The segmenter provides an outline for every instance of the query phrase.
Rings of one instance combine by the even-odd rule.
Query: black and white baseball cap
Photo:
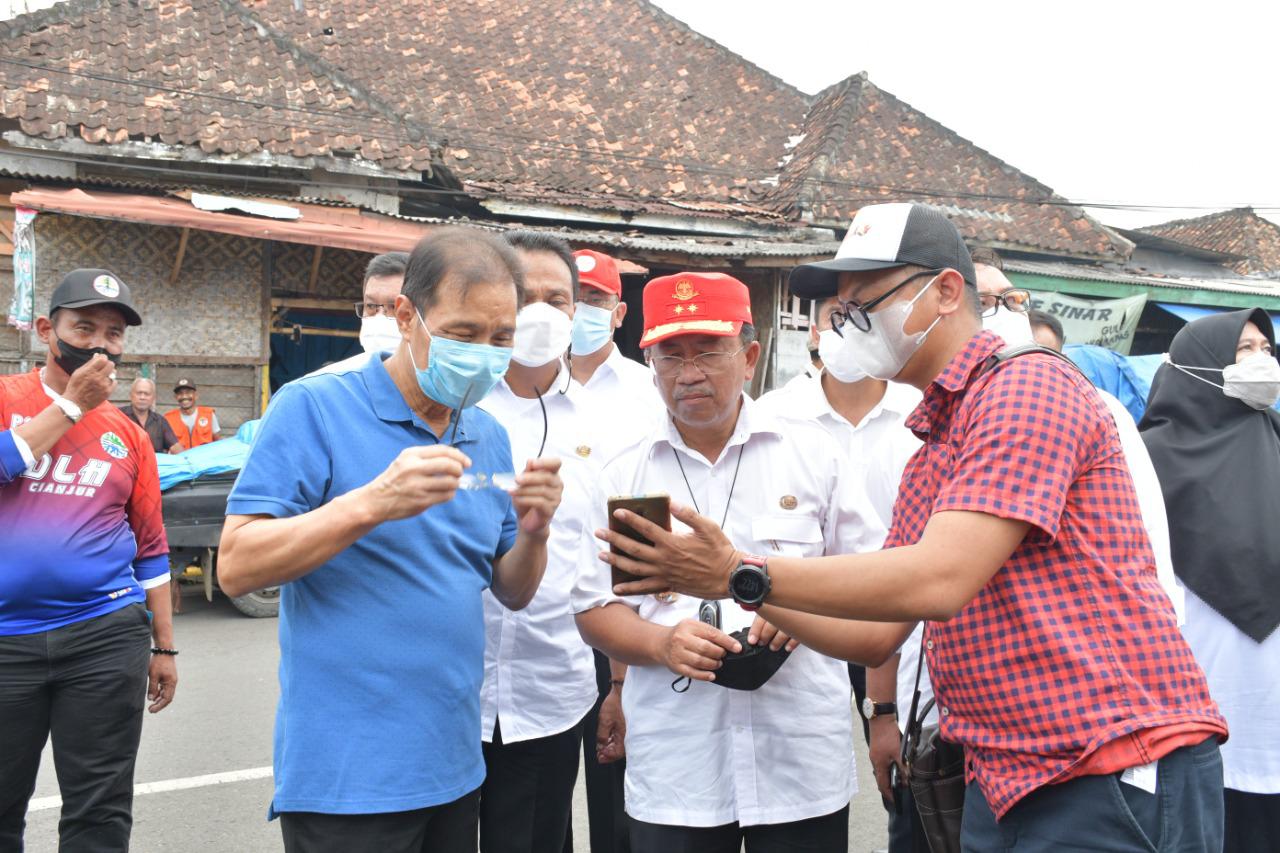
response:
[[[52,292],[49,311],[50,315],[59,308],[78,308],[103,304],[115,306],[124,315],[127,325],[136,326],[143,324],[141,318],[132,302],[130,289],[125,283],[107,269],[86,268],[70,271]]]
[[[788,278],[791,294],[804,298],[819,299],[836,295],[840,272],[861,272],[911,265],[921,266],[927,269],[956,269],[970,285],[976,286],[976,276],[969,252],[955,225],[940,211],[927,205],[915,203],[888,203],[863,207],[856,214],[834,259],[795,267]]]

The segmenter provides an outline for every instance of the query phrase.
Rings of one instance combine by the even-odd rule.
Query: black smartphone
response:
[[[633,528],[614,517],[614,512],[618,509],[626,509],[667,530],[671,530],[670,507],[670,499],[667,493],[655,493],[643,495],[615,496],[607,498],[608,524],[610,530],[645,544],[653,544],[652,541],[636,532]],[[621,570],[615,566],[612,570],[612,581],[614,585],[644,579]],[[617,549],[610,545],[611,552],[618,553]]]

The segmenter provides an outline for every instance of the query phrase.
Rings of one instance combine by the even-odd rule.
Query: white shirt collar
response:
[[[833,408],[825,393],[822,384],[823,371],[813,378],[797,382],[796,396],[792,403],[792,407],[799,418],[813,419],[829,416],[847,423],[847,419]],[[854,428],[858,429],[872,422],[886,412],[905,418],[919,404],[921,394],[911,386],[889,381],[882,397]]]
[[[743,444],[756,435],[770,435],[782,437],[783,433],[783,425],[778,416],[761,407],[744,392],[740,398],[742,403],[734,431],[726,445],[726,449]],[[702,458],[701,454],[689,448],[676,426],[670,412],[666,412],[662,429],[647,439],[646,455],[651,458],[659,444],[665,444],[676,450],[682,451],[691,457]]]

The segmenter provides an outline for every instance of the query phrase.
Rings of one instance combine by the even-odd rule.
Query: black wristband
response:
[[[623,679],[611,679],[609,683],[613,686],[621,687],[625,684]]]
[[[177,656],[180,652],[175,649],[170,649],[154,647],[150,650],[153,655],[160,655]]]

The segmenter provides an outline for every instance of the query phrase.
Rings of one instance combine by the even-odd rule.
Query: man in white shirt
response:
[[[589,424],[590,441],[585,445],[590,457],[602,465],[620,450],[656,428],[664,409],[649,368],[623,355],[612,338],[626,316],[628,306],[622,299],[622,282],[615,259],[605,254],[584,248],[574,253],[580,288],[575,308],[571,347],[572,391],[580,412]],[[623,809],[625,768],[625,721],[621,710],[620,689],[627,668],[594,651],[600,699],[587,718],[582,736],[592,853],[626,853],[629,849],[625,814]]]
[[[866,474],[864,482],[853,486],[863,489],[886,530],[891,523],[893,507],[904,468],[921,443],[905,425],[906,418],[920,402],[921,393],[912,386],[871,378],[846,359],[830,321],[831,312],[839,308],[832,281],[808,280],[809,289],[792,290],[795,295],[818,300],[815,324],[817,349],[823,368],[813,379],[796,378],[782,388],[764,395],[758,403],[782,416],[812,420],[828,431]],[[900,753],[901,736],[909,710],[920,637],[915,636],[903,646],[904,668],[909,668],[905,701],[898,687],[900,659],[897,654],[880,667],[866,669],[854,663],[848,667],[876,781],[889,814],[889,853],[909,853],[916,848],[915,837],[925,844],[906,784],[892,788],[890,770]],[[927,674],[921,679],[928,694]]]
[[[564,496],[551,526],[546,570],[537,592],[527,607],[517,612],[504,607],[488,592],[484,593],[486,643],[484,680],[481,691],[481,722],[486,774],[480,797],[480,850],[484,853],[562,853],[570,827],[570,813],[584,719],[598,697],[592,653],[577,631],[569,601],[584,542],[589,540],[588,504],[597,467],[581,451],[589,437],[569,390],[570,376],[562,358],[568,347],[577,284],[572,255],[563,240],[544,233],[517,230],[504,236],[522,261],[526,300],[518,316],[511,364],[503,380],[479,405],[502,423],[510,438],[515,471],[523,471],[526,460],[542,456],[560,457]]]
[[[733,668],[723,668],[726,654],[746,651],[753,637],[774,656],[788,641],[733,600],[704,602],[676,595],[621,598],[612,593],[610,568],[587,552],[572,601],[583,637],[628,668],[621,698],[627,721],[626,809],[631,818],[631,846],[638,853],[678,851],[753,851],[846,850],[849,799],[856,789],[852,755],[852,721],[846,665],[801,646],[756,690],[716,685],[717,673],[729,683]],[[849,462],[828,433],[814,423],[778,418],[741,392],[761,355],[751,322],[749,293],[741,282],[722,274],[683,273],[651,280],[644,293],[646,347],[668,415],[657,432],[633,444],[605,466],[594,509],[597,528],[607,525],[605,496],[663,492],[714,517],[765,554],[820,555],[876,550],[886,531],[860,491],[849,486]],[[744,643],[728,635],[750,629]]]

